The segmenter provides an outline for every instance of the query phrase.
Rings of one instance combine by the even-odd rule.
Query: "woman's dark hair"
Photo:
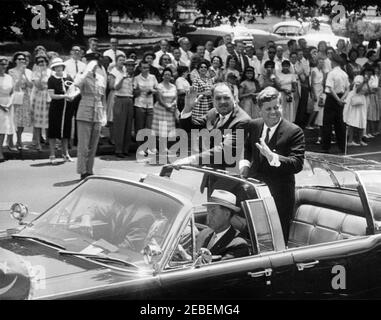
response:
[[[269,60],[265,62],[264,67],[265,69],[269,67],[275,68],[275,62],[270,60]]]
[[[223,66],[223,62],[221,57],[219,56],[213,56],[211,59],[211,61],[212,63],[215,58],[219,60],[220,66],[221,68]]]
[[[12,62],[14,64],[16,64],[16,60],[17,60],[19,56],[24,56],[22,57],[26,58],[26,56],[24,52],[17,52],[13,55]]]
[[[227,58],[226,62],[226,66],[228,67],[231,60],[234,59],[236,63],[238,62],[235,56],[229,55]]]
[[[171,68],[167,67],[163,69],[162,73],[164,76],[165,71],[166,73],[167,71],[171,73],[171,76],[173,76],[173,70],[172,72]]]
[[[375,50],[371,50],[366,53],[366,58],[368,59],[375,54],[376,54],[376,51]]]
[[[208,69],[210,66],[210,62],[208,60],[204,59],[203,59],[198,63],[197,68],[198,71],[202,65],[205,64],[207,67]]]
[[[318,59],[314,60],[315,59],[312,59],[308,62],[310,63],[310,67],[312,68],[317,67],[318,63]]]
[[[144,53],[142,61],[146,61],[145,60],[147,56],[152,56],[154,61],[156,57],[156,56],[153,52],[149,51],[150,52],[146,52]]]
[[[185,66],[180,66],[177,68],[177,72],[179,77],[183,75],[184,73],[189,72],[189,68]]]
[[[375,39],[373,39],[369,41],[368,46],[368,50],[371,49],[377,49],[377,40]]]
[[[254,81],[255,79],[255,69],[251,66],[249,66],[245,68],[242,76],[241,81],[242,82],[246,80]],[[246,76],[246,72],[249,71],[253,72],[253,77],[252,79],[248,79]]]
[[[374,68],[370,67],[371,66],[366,66],[361,73],[361,75],[365,75],[366,72],[371,72],[373,76],[374,74],[375,76],[375,72]]]
[[[167,54],[163,54],[160,58],[159,61],[159,65],[162,66],[163,60],[165,56],[169,57],[170,61],[171,64],[172,62],[172,61],[171,57]]]
[[[327,50],[327,45],[326,41],[319,41],[317,48],[319,52],[320,50],[320,48],[318,48],[322,45],[320,44],[325,44],[325,49],[326,47],[325,54]]]
[[[348,56],[349,57],[353,54],[351,53],[355,53],[358,58],[359,55],[358,50],[354,48],[353,48],[349,51]]]
[[[286,66],[290,67],[291,65],[290,61],[288,60],[283,60],[281,64],[282,67],[288,67]]]
[[[40,54],[36,56],[34,60],[35,64],[37,64],[37,61],[41,59],[44,59],[47,64],[49,63],[49,60],[47,56],[45,55]]]
[[[137,55],[137,54],[135,50],[128,50],[126,56],[129,57],[130,57],[131,54],[135,54],[136,57]]]

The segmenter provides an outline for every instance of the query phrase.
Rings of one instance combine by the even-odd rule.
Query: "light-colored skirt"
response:
[[[115,102],[115,90],[111,90],[107,98],[106,108],[107,116],[107,121],[109,122],[113,122],[113,116],[114,112],[113,110]]]
[[[31,125],[31,112],[30,101],[30,97],[29,93],[24,91],[23,104],[21,105],[14,105],[14,112],[15,126],[18,127],[30,127]]]
[[[296,109],[293,97],[292,102],[287,102],[287,94],[284,92],[283,91],[281,95],[282,103],[282,110],[283,118],[291,122],[293,122],[295,121],[296,113]],[[291,95],[292,96],[293,96],[292,92]]]
[[[363,104],[354,106],[351,103],[351,97],[354,95],[353,92],[350,92],[346,100],[346,103],[344,107],[343,114],[343,119],[346,124],[353,127],[361,129],[365,129],[367,124],[367,100],[364,95],[357,95],[363,98]]]
[[[48,90],[39,90],[35,88],[34,87],[31,96],[31,105],[32,109],[31,113],[32,125],[37,128],[41,128],[46,129],[48,128],[48,119],[49,109],[48,96],[49,98]]]
[[[249,97],[241,100],[239,104],[242,109],[253,119],[259,118],[261,117],[260,112],[258,105],[254,103],[253,99],[250,97]]]

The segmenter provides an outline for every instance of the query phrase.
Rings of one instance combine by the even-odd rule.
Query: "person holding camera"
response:
[[[113,122],[115,145],[115,155],[120,158],[123,158],[128,155],[129,147],[131,140],[132,123],[134,114],[133,94],[134,70],[135,63],[133,59],[126,59],[125,55],[121,54],[116,57],[116,65],[110,73],[110,88],[114,90],[115,95],[113,107]]]
[[[290,72],[291,64],[289,60],[284,60],[281,64],[281,72],[277,73],[276,78],[276,86],[281,93],[281,97],[283,113],[283,118],[291,122],[294,122],[296,117],[296,108],[293,97],[293,92],[295,92],[297,88],[297,81],[296,74]]]

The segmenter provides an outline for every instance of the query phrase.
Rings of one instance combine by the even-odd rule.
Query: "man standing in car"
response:
[[[274,87],[267,87],[259,93],[257,98],[262,118],[251,120],[247,126],[247,134],[245,142],[244,159],[240,161],[240,171],[242,176],[246,178],[251,177],[263,181],[267,184],[274,199],[279,215],[285,240],[287,243],[289,230],[289,224],[293,213],[295,202],[295,174],[301,171],[303,167],[305,147],[305,141],[304,134],[301,128],[294,124],[282,118],[281,99],[280,93]]]

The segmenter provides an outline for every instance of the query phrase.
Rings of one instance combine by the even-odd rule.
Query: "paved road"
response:
[[[28,205],[30,211],[41,212],[46,209],[54,203],[77,185],[79,181],[79,177],[76,173],[76,163],[63,163],[52,167],[46,159],[41,160],[27,160],[23,161],[19,160],[11,160],[1,164],[0,171],[0,210],[7,208],[14,202],[21,202]],[[95,172],[101,172],[101,170],[109,168],[133,171],[133,172],[156,173],[160,172],[160,167],[138,163],[134,160],[126,161],[117,161],[114,156],[103,156],[97,158],[95,164]]]

